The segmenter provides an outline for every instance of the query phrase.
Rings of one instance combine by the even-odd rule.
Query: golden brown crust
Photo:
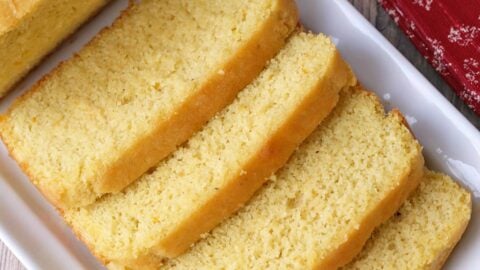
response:
[[[468,225],[470,219],[467,219],[463,220],[462,225],[458,227],[454,234],[451,236],[449,244],[447,245],[443,251],[441,251],[437,257],[427,268],[431,270],[440,270],[443,266],[447,260],[449,256],[454,249],[457,244],[460,240]],[[469,204],[470,214],[472,210],[472,204],[471,195],[469,192]]]
[[[79,29],[90,21],[94,17],[102,11],[104,7],[108,4],[110,0],[103,0],[103,3],[93,12],[81,23],[72,28],[72,30],[60,40],[58,40],[51,50],[46,53],[31,65],[31,67],[27,69],[21,74],[5,88],[0,90],[0,102],[10,90],[14,89],[17,84],[27,75],[29,71],[34,69],[40,64],[42,60],[46,58],[64,43],[68,38],[74,34],[77,29]],[[17,2],[17,6],[24,6],[21,8],[28,10],[22,11],[26,14],[23,17],[29,16],[27,14],[34,13],[38,6],[38,1],[26,0],[25,1]],[[11,21],[8,25],[4,25],[6,29],[2,32],[0,29],[0,36],[7,35],[16,28],[19,23],[26,23],[19,19],[11,17]],[[10,8],[6,9],[4,5],[0,4],[0,17],[1,17],[10,11]],[[33,88],[41,81],[44,79],[42,78],[31,88]],[[7,23],[0,20],[0,24]],[[29,7],[24,7],[28,2]],[[4,20],[8,19],[5,15]]]
[[[342,244],[326,258],[315,265],[314,269],[336,269],[350,262],[361,250],[375,228],[390,218],[400,207],[403,203],[419,184],[423,176],[424,172],[423,168],[424,164],[424,159],[422,154],[420,145],[418,145],[418,155],[411,161],[410,170],[405,172],[399,179],[398,184],[380,203],[366,215],[365,222],[361,224],[358,229],[345,238],[348,240]],[[376,99],[378,107],[377,109],[383,111],[380,101],[376,95],[363,89],[361,85],[355,86],[356,91],[361,91],[365,94],[370,96]],[[390,113],[395,117],[401,116],[398,119],[400,123],[405,124],[404,119],[399,111],[395,110]]]
[[[349,69],[337,52],[333,60],[338,66],[332,68],[330,73],[320,82],[315,87],[316,91],[312,92],[295,111],[276,132],[263,147],[248,163],[245,168],[245,174],[239,175],[237,181],[232,181],[231,185],[224,188],[224,192],[219,192],[219,196],[215,198],[184,225],[179,227],[178,232],[174,233],[161,244],[163,250],[171,250],[165,253],[166,257],[176,257],[189,246],[181,243],[178,238],[186,228],[194,228],[199,231],[198,235],[209,230],[200,228],[197,224],[206,224],[206,227],[211,228],[219,222],[214,220],[207,214],[216,213],[211,216],[220,216],[225,217],[239,208],[265,181],[271,175],[286,162],[295,149],[318,125],[329,113],[335,106],[339,97],[338,92],[349,80]],[[218,209],[217,205],[223,205],[222,209]]]
[[[218,74],[207,83],[204,89],[213,88],[213,90],[204,90],[200,95],[202,99],[202,109],[213,115],[211,102],[214,102],[218,108],[219,101],[213,101],[212,98],[218,99],[217,95],[222,98],[228,95],[229,102],[235,98],[237,92],[231,93],[225,93],[226,83],[241,85],[242,88],[252,81],[257,74],[263,69],[268,59],[272,58],[283,46],[288,35],[284,31],[292,31],[298,19],[298,13],[294,2],[290,0],[281,0],[281,4],[275,14],[273,14],[269,20],[263,24],[252,39],[224,68],[224,75]],[[160,262],[164,257],[155,258],[153,261],[149,256],[145,258],[140,258],[134,262],[124,262],[128,265],[131,264],[138,268],[142,264],[148,264]],[[94,249],[88,242],[84,240],[79,232],[70,224],[77,238],[86,244],[94,255],[104,264],[108,264],[110,262],[98,254],[95,254]],[[180,128],[188,118],[194,117],[198,115],[186,114],[184,119],[179,119],[178,115],[169,120],[169,124]],[[60,65],[52,72],[39,81],[34,88],[20,98],[26,98],[39,88],[41,83],[60,69]],[[157,135],[150,135],[149,141],[155,138],[155,142],[159,142]],[[127,9],[119,16],[122,17],[128,15],[129,9]],[[150,155],[151,149],[145,149],[143,155]],[[103,29],[101,33],[94,38],[99,38],[108,29]],[[231,79],[232,82],[223,79],[227,76],[236,77]],[[48,190],[43,190],[44,195],[51,198],[48,194]],[[63,216],[63,212],[61,208],[57,207],[58,212]],[[275,31],[277,27],[285,27],[283,30]],[[182,110],[189,111],[187,107],[193,105],[186,105]],[[177,133],[169,136],[178,137]],[[196,124],[200,129],[201,125],[197,122]],[[58,202],[52,201],[54,204],[58,206]],[[114,27],[118,20],[110,27]],[[174,237],[173,242],[178,241]],[[184,248],[188,248],[189,244],[185,246]],[[214,90],[216,94],[211,94]],[[269,177],[270,173],[264,177]],[[283,20],[287,17],[288,21]],[[313,118],[309,121],[314,121]]]
[[[250,41],[246,44],[222,67],[223,73],[215,72],[196,94],[186,101],[168,121],[155,123],[155,129],[150,134],[146,134],[144,138],[138,141],[118,160],[106,172],[95,189],[102,193],[119,191],[165,157],[186,140],[217,112],[232,102],[238,92],[246,86],[262,71],[266,64],[284,45],[288,36],[293,30],[298,20],[298,14],[295,4],[288,0],[283,0],[278,8],[254,35]]]
[[[170,153],[179,145],[185,141],[218,111],[230,103],[235,98],[236,94],[255,78],[263,69],[266,64],[284,45],[289,35],[294,29],[298,20],[298,14],[295,3],[290,0],[281,0],[279,6],[261,26],[249,41],[232,57],[223,66],[223,74],[214,73],[211,77],[194,96],[187,100],[169,120],[155,123],[155,130],[145,135],[129,148],[125,154],[102,173],[93,189],[99,194],[119,191],[132,182]],[[28,98],[36,92],[45,81],[56,75],[65,63],[65,61],[35,84],[32,89],[17,99],[12,105],[7,113],[11,111],[23,100]],[[110,29],[118,24],[123,23],[122,18],[128,15],[135,4],[131,4],[110,27],[105,28],[92,40],[85,46],[95,46],[95,42]],[[60,196],[46,187],[38,187],[42,192],[58,208],[64,208],[69,206],[63,204]],[[20,164],[33,182],[37,182],[34,173],[29,170],[28,164]],[[11,155],[15,155],[13,148],[8,147]],[[68,62],[78,58],[78,54],[75,54]]]
[[[18,0],[14,1],[8,0],[6,1],[0,1],[0,35],[3,35],[16,28],[16,26],[20,23],[22,18],[31,13],[35,12],[36,9],[40,1],[36,0]]]
[[[68,223],[64,216],[64,210],[60,208],[56,207],[56,201],[52,200],[53,196],[45,193],[49,190],[42,190],[38,185],[33,185],[43,196],[51,205],[53,205],[58,214],[62,217],[64,222],[68,224],[75,236],[88,247],[91,253],[104,264],[106,264],[106,259],[95,253],[93,248],[88,242],[83,239],[81,235],[72,224]],[[16,160],[14,156],[10,155],[10,156],[20,167],[30,180],[33,179],[31,175],[29,175],[28,171],[28,165],[21,163],[17,160]],[[7,149],[9,149],[8,144],[4,141],[2,137],[2,133],[0,131],[0,138],[4,143]],[[0,115],[0,125],[3,120],[4,116]]]
[[[415,135],[412,130],[406,119],[399,109],[397,108],[393,108],[390,113],[393,115],[394,115],[399,118],[401,122],[409,131],[415,139],[416,139]]]
[[[322,262],[316,265],[313,269],[336,269],[350,262],[361,250],[375,228],[390,218],[401,205],[408,197],[411,192],[418,186],[423,176],[423,168],[424,162],[423,157],[419,151],[420,154],[412,161],[411,167],[411,171],[406,173],[400,178],[399,185],[394,188],[371,212],[367,214],[364,223],[360,224],[360,227],[346,238],[348,240],[340,246],[326,258],[323,258]]]
[[[239,53],[237,57],[228,63],[224,70],[226,76],[239,77],[231,84],[241,84],[240,89],[251,81],[263,68],[267,60],[273,56],[284,44],[288,33],[272,33],[269,35],[266,34],[275,28],[275,24],[280,23],[279,27],[285,26],[293,29],[292,25],[294,26],[298,17],[295,5],[289,0],[285,0],[282,6],[288,15],[283,14],[285,18],[289,18],[290,22],[281,21],[278,12],[258,31],[252,41],[243,48],[242,53]],[[51,72],[38,81],[30,90],[18,98],[10,108],[9,111],[19,104],[21,100],[28,98],[36,92],[45,81],[52,77],[61,70],[66,61],[62,62]],[[51,194],[47,188],[36,186],[39,191],[53,204],[61,216],[63,216],[63,211],[58,200]],[[70,226],[77,238],[88,246],[90,250],[102,263],[107,264],[109,261],[98,254],[95,254],[94,249],[88,242],[84,240],[79,232],[72,226]],[[222,86],[218,76],[207,83],[207,87],[216,87],[213,89],[223,95],[225,84],[225,79]],[[30,171],[28,165],[15,158],[14,152],[10,151],[12,158],[15,159],[22,169],[29,177],[33,183],[35,177]],[[86,46],[90,46],[106,32],[120,22],[117,19],[114,24],[101,30]],[[204,90],[201,94],[205,100],[203,103],[209,104],[206,99],[207,95],[211,103],[211,95]],[[123,11],[119,18],[126,16],[129,12],[131,6]],[[230,95],[229,99],[233,100],[237,92],[226,94]],[[4,141],[8,149],[12,149],[5,140]],[[78,58],[77,52],[71,59]],[[0,116],[0,124],[2,120],[5,116]],[[211,113],[212,108],[209,108],[209,112]],[[238,74],[244,75],[240,78]],[[238,63],[234,62],[238,59]],[[2,135],[0,132],[0,139]]]
[[[398,118],[403,125],[408,129],[412,136],[416,139],[416,138],[411,128],[406,119],[402,113],[398,108],[393,108],[389,113],[393,115]],[[366,95],[367,95],[376,100],[376,103],[381,104],[381,101],[378,95],[368,90],[359,82],[354,88],[358,91],[362,91]],[[383,107],[379,106],[379,110],[384,110]]]
[[[40,186],[34,184],[33,181],[34,178],[30,171],[28,164],[19,161],[19,160],[15,155],[13,151],[10,150],[13,149],[13,148],[5,138],[4,138],[0,129],[0,138],[5,146],[9,153],[10,158],[14,160],[16,162],[23,172],[28,178],[33,185],[43,196],[50,204],[52,204],[57,211],[61,212],[61,209],[56,206],[57,204],[57,200],[55,200],[55,196],[51,195],[48,190],[44,189]],[[2,122],[5,121],[5,116],[1,115],[0,116],[0,128],[1,126]]]
[[[0,35],[3,35],[10,30],[15,23],[16,19],[9,5],[9,2],[5,1],[0,1]]]
[[[295,149],[318,125],[321,121],[331,111],[338,101],[340,89],[345,86],[354,84],[355,80],[347,64],[345,64],[338,53],[332,59],[333,65],[323,80],[318,83],[310,96],[306,97],[296,110],[253,158],[246,165],[243,173],[239,173],[236,179],[219,191],[217,196],[204,205],[200,209],[156,246],[154,251],[133,261],[124,261],[118,262],[124,265],[142,269],[153,269],[160,264],[164,257],[176,257],[190,247],[191,243],[196,242],[202,234],[209,231],[223,220],[241,207],[266,180],[270,176],[286,162]]]
[[[83,238],[81,233],[70,223],[68,223],[66,219],[63,219],[64,222],[68,224],[76,238],[84,244],[86,245],[92,255],[104,265],[108,264],[108,260],[107,260],[101,256],[99,255],[101,254],[96,253],[94,247],[87,241]],[[56,208],[57,212],[63,217],[64,216],[63,211],[63,210]]]
[[[62,61],[48,73],[46,74],[32,85],[29,90],[23,93],[13,101],[6,112],[3,117],[10,114],[20,103],[29,98],[38,91],[39,91],[41,86],[54,77],[60,72],[65,64],[69,62],[79,58],[79,52],[75,52],[71,57],[67,59]],[[109,26],[103,28],[89,41],[84,45],[84,48],[96,45],[94,43],[104,35],[110,29],[115,27],[122,17],[126,16],[132,6],[132,5],[129,1],[129,6],[121,12],[117,19]]]

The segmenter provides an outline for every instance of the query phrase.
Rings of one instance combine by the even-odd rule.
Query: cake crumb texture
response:
[[[290,0],[231,1],[215,0],[188,1],[184,0],[144,0],[138,2],[131,1],[130,6],[111,27],[105,29],[75,56],[62,64],[16,101],[7,113],[0,118],[0,133],[11,154],[34,183],[56,207],[62,209],[87,205],[105,193],[118,192],[160,161],[186,140],[210,118],[234,99],[236,94],[259,74],[268,60],[279,51],[296,25],[298,17],[295,3]],[[74,1],[80,3],[90,1]]]
[[[398,115],[391,113],[386,115],[376,96],[356,86],[342,92],[339,102],[333,111],[291,157],[289,161],[264,188],[260,190],[244,208],[213,230],[210,235],[196,244],[188,253],[167,262],[164,269],[335,269],[350,261],[360,250],[374,228],[393,214],[419,182],[423,173],[423,159],[420,147]]]
[[[6,94],[14,85],[17,82],[47,54],[51,51],[63,40],[103,6],[110,1],[106,0],[85,0],[81,1],[71,0],[0,0],[0,57],[1,61],[0,70],[0,98]]]
[[[471,213],[471,194],[453,181],[449,176],[431,171],[427,171],[419,187],[394,216],[376,230],[356,259],[341,269],[347,270],[354,269],[359,270],[394,269],[417,270],[440,269],[465,230],[470,219]]]
[[[167,159],[161,162],[151,173],[146,175],[118,194],[107,195],[87,207],[65,211],[65,217],[79,236],[101,260],[110,265],[122,265],[138,269],[156,268],[164,258],[178,256],[225,218],[244,204],[253,194],[288,158],[303,140],[316,128],[319,123],[333,108],[337,102],[340,90],[356,82],[349,68],[341,58],[330,39],[324,36],[305,33],[297,33],[289,39],[285,47],[268,65],[258,78],[239,94],[233,103],[215,116],[207,125]]]

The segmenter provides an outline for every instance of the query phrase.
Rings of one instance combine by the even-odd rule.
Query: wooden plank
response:
[[[478,129],[480,128],[480,117],[475,114],[468,106],[463,103],[449,86],[416,49],[415,47],[406,36],[398,27],[390,17],[383,9],[377,1],[373,0],[349,0],[370,22],[422,73],[450,102]]]
[[[22,270],[26,269],[23,266],[17,259],[4,244],[0,240],[0,269],[3,270]]]

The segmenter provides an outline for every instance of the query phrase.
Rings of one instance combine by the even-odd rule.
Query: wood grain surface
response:
[[[469,120],[477,129],[480,128],[480,118],[473,113],[455,94],[452,90],[419,53],[405,35],[401,31],[392,20],[378,4],[376,0],[349,0],[391,43],[412,63],[416,66],[433,85]],[[21,270],[25,269],[10,251],[6,248],[4,244],[0,242],[0,270]]]
[[[480,117],[478,116],[460,100],[449,86],[426,60],[422,56],[416,49],[405,34],[401,31],[390,17],[375,0],[349,0],[357,9],[366,18],[417,68],[457,109],[478,129],[480,128]]]

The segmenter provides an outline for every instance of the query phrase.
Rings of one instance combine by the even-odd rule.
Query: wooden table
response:
[[[480,128],[480,117],[476,116],[454,93],[451,89],[418,52],[412,44],[391,19],[377,3],[376,0],[349,0],[390,42],[394,44],[396,48],[412,62],[438,90],[460,110],[464,116],[468,119],[478,128]],[[0,241],[0,270],[19,270],[24,268],[5,246]]]

